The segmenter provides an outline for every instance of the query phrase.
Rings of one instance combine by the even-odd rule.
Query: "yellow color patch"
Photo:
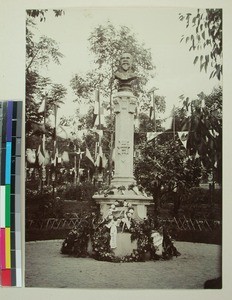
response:
[[[11,268],[11,241],[10,228],[5,228],[5,250],[6,264],[6,268]]]

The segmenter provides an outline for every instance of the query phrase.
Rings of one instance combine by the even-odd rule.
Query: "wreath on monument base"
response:
[[[121,257],[115,256],[114,252],[110,245],[111,237],[110,231],[108,226],[110,221],[102,218],[94,213],[90,213],[83,216],[80,221],[78,226],[71,230],[65,240],[62,242],[61,253],[71,255],[77,257],[86,257],[90,256],[97,260],[116,262],[135,262],[149,260],[169,259],[180,254],[175,247],[171,238],[168,234],[166,230],[161,229],[151,218],[144,219],[144,221],[140,222],[131,219],[129,228],[125,226],[123,231],[131,234],[131,241],[137,241],[137,248],[129,255]],[[153,235],[154,231],[159,232],[157,231],[163,230],[162,253],[158,255],[157,252],[157,248],[154,244]]]

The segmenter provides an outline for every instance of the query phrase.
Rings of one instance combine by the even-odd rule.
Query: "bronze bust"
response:
[[[131,88],[132,81],[138,78],[138,77],[136,74],[132,72],[132,56],[130,53],[126,52],[124,52],[121,56],[119,69],[114,75],[116,80],[117,79],[119,83],[118,91],[132,91],[132,86]]]

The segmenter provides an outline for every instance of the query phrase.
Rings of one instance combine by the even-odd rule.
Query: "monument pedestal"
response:
[[[116,116],[115,135],[115,174],[111,183],[111,187],[101,195],[94,195],[93,198],[100,207],[100,211],[104,220],[112,220],[111,223],[115,222],[114,227],[114,233],[117,229],[116,222],[122,220],[121,223],[128,224],[131,218],[140,221],[147,217],[147,208],[153,200],[153,198],[138,190],[134,177],[133,172],[134,137],[134,116],[137,99],[130,91],[120,91],[113,100],[115,106],[114,111]],[[130,251],[137,247],[135,242],[132,246],[130,239],[130,234],[120,233],[116,235],[121,238],[117,241],[117,246],[113,249],[116,256],[121,256],[130,254]],[[117,202],[124,203],[128,209],[117,207],[113,208]],[[132,209],[133,213],[129,213],[130,209]],[[118,239],[114,235],[115,240]]]

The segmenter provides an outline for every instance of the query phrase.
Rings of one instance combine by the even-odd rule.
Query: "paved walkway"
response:
[[[155,261],[127,263],[114,263],[98,261],[90,258],[76,258],[65,255],[61,255],[59,251],[63,241],[55,241],[44,241],[30,242],[26,243],[26,273],[25,286],[30,287],[76,288],[110,288],[121,289],[119,288],[138,289],[202,289],[205,281],[220,276],[221,262],[221,247],[217,245],[202,244],[182,242],[176,242],[175,245],[182,255],[169,261]]]

